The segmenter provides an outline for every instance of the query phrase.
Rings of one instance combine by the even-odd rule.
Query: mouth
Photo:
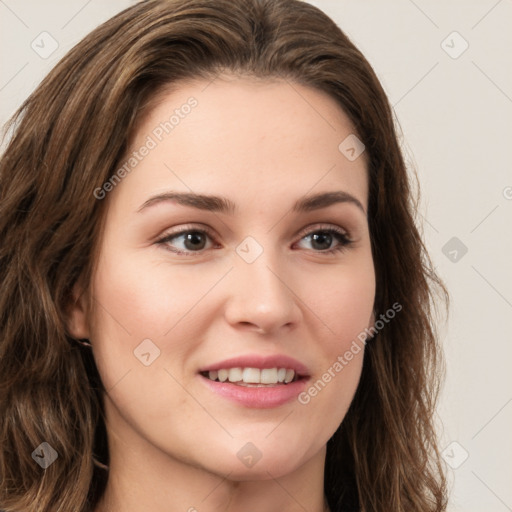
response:
[[[257,408],[271,408],[280,406],[292,401],[305,388],[310,377],[307,367],[298,361],[285,355],[275,355],[269,356],[252,355],[232,358],[200,369],[198,373],[201,380],[214,395],[219,396],[244,407]]]
[[[286,385],[304,378],[306,376],[301,376],[294,369],[282,367],[266,368],[261,369],[252,367],[235,367],[233,368],[224,368],[217,370],[204,371],[199,373],[204,377],[215,382],[227,382],[244,387],[272,387]]]

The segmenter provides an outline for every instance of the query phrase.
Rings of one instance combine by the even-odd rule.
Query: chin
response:
[[[304,444],[298,445],[292,442],[285,444],[265,441],[262,434],[261,441],[257,439],[253,442],[244,443],[238,439],[233,442],[231,448],[227,446],[225,450],[217,448],[214,453],[210,453],[206,461],[203,457],[202,466],[209,471],[224,476],[229,475],[229,479],[234,481],[267,480],[284,476],[292,473],[301,467],[312,456],[303,449]],[[317,450],[310,446],[310,453],[318,452],[321,448]]]
[[[292,473],[298,469],[303,461],[298,460],[294,461],[288,457],[287,460],[281,460],[283,457],[277,457],[267,458],[265,461],[263,457],[251,467],[247,467],[240,463],[226,464],[220,472],[218,466],[214,472],[219,473],[233,481],[263,481],[282,477]]]

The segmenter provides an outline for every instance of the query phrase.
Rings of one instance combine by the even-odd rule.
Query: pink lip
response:
[[[308,368],[303,364],[293,358],[283,355],[264,356],[260,355],[249,355],[235,357],[206,366],[200,369],[198,373],[239,367],[244,368],[248,367],[261,369],[270,368],[282,368],[293,369],[300,378],[293,382],[286,384],[278,384],[274,386],[258,387],[241,386],[228,382],[219,382],[210,380],[206,377],[198,375],[202,382],[215,393],[246,407],[257,408],[270,408],[282,405],[294,399],[306,386],[309,374]]]
[[[228,399],[236,402],[246,407],[257,408],[268,408],[277,407],[286,403],[296,398],[298,394],[304,390],[308,379],[301,379],[288,384],[284,384],[268,387],[246,387],[227,382],[220,382],[210,380],[206,377],[199,375],[199,377],[210,390]]]
[[[248,355],[246,356],[239,356],[215,363],[211,364],[200,369],[199,372],[214,371],[214,370],[234,368],[238,367],[245,368],[249,367],[262,369],[269,368],[283,368],[292,369],[300,376],[307,376],[309,372],[307,367],[295,359],[285,355],[274,355],[270,356],[254,355]]]

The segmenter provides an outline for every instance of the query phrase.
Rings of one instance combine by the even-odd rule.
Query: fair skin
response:
[[[107,196],[108,206],[97,267],[91,284],[95,311],[87,311],[84,294],[71,311],[70,330],[75,337],[89,339],[106,392],[105,401],[110,458],[110,474],[107,490],[96,511],[282,512],[326,510],[322,484],[327,442],[343,420],[359,382],[363,355],[362,349],[305,405],[295,395],[278,404],[243,403],[216,392],[200,369],[237,356],[288,356],[304,365],[296,389],[306,390],[321,378],[364,328],[371,326],[376,286],[367,219],[368,188],[365,155],[350,162],[337,147],[354,130],[349,120],[332,98],[321,92],[293,83],[224,76],[212,82],[191,82],[166,95],[144,119],[131,143],[133,151],[140,148],[158,125],[192,96],[199,102]],[[144,205],[150,198],[168,191],[223,196],[236,204],[236,214],[198,209],[168,199]],[[341,190],[355,199],[308,211],[293,211],[294,202],[316,194]],[[157,346],[161,354],[146,367],[133,353],[146,338],[152,341],[143,351],[147,361]],[[192,235],[192,243],[181,234],[159,244],[160,240],[185,228],[189,231],[209,229],[209,234]],[[325,229],[338,229],[353,242],[329,255],[325,252],[344,243]],[[271,387],[282,389],[291,384],[267,384],[261,396]],[[260,254],[250,264],[243,256]],[[253,240],[239,250],[241,242],[250,236]]]

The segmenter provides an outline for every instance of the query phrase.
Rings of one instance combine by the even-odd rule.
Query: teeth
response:
[[[277,384],[278,381],[277,376],[277,368],[273,368],[271,369],[262,369],[261,371],[260,382],[263,384]]]
[[[244,368],[243,373],[243,381],[246,383],[261,383],[260,378],[261,373],[260,369],[254,368]]]
[[[273,368],[261,369],[249,367],[245,368],[235,367],[237,368],[223,369],[209,371],[207,375],[210,380],[224,382],[228,381],[232,383],[239,383],[239,385],[248,384],[261,384],[274,385],[283,383],[287,384],[293,381],[295,377],[295,372],[293,369],[279,368]]]
[[[242,380],[242,369],[240,368],[231,368],[230,370],[229,368],[229,373],[228,380],[231,382],[238,382]]]

